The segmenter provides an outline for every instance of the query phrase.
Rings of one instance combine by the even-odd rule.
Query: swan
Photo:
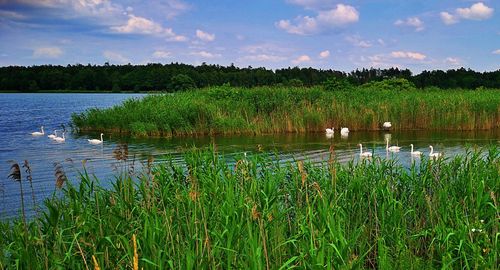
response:
[[[41,132],[32,132],[31,135],[34,136],[41,136],[45,134],[44,132],[44,128],[45,127],[41,126]]]
[[[349,129],[346,127],[342,127],[340,133],[343,135],[347,135],[349,133]]]
[[[54,130],[54,134],[52,134],[48,135],[48,138],[53,139],[55,139],[57,136],[57,130]]]
[[[443,154],[439,152],[434,153],[433,150],[433,146],[431,146],[433,145],[429,146],[431,150],[429,154],[429,158],[430,157],[434,159],[435,159],[439,158],[443,156]]]
[[[57,142],[65,142],[65,132],[63,132],[62,135],[62,137],[56,137],[53,139]]]
[[[396,146],[389,146],[389,141],[390,140],[386,139],[386,150],[392,152],[399,152],[401,148],[402,147]]]
[[[372,153],[367,151],[365,152],[363,152],[362,145],[363,144],[358,144],[360,148],[360,155],[359,153],[360,157],[363,157],[368,158],[372,157]]]
[[[413,151],[414,147],[413,144],[410,144],[411,148],[411,155],[414,156],[421,156],[423,153],[419,151]]]
[[[392,127],[392,126],[391,122],[384,122],[382,126],[384,127],[382,128],[388,129]]]
[[[326,128],[325,130],[326,134],[333,134],[334,132],[334,128],[333,127],[331,128]]]
[[[103,133],[101,133],[100,136],[100,140],[96,139],[88,139],[88,142],[91,144],[99,144],[103,143]]]

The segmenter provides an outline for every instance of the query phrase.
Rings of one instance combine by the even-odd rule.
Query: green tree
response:
[[[187,75],[183,74],[176,74],[178,75],[174,75],[171,79],[170,86],[171,91],[180,91],[197,88],[196,87],[196,85],[193,79]]]

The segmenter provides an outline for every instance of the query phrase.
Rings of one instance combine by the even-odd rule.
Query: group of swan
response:
[[[437,159],[443,157],[443,153],[439,152],[434,152],[433,147],[432,145],[429,146],[430,150],[429,157],[433,159]],[[359,156],[363,158],[368,158],[372,157],[372,153],[368,151],[363,152],[363,149],[362,144],[358,144],[359,148],[360,146],[360,151]],[[399,152],[401,148],[402,147],[397,146],[393,146],[389,147],[388,141],[387,139],[386,150],[388,151],[395,152]],[[414,151],[414,147],[413,144],[410,144],[411,148],[411,152],[409,153],[413,156],[417,156],[420,157],[424,153],[420,151]]]
[[[340,131],[341,135],[348,135],[349,131],[350,130],[346,127],[342,127]],[[333,135],[334,133],[334,127],[330,128],[326,128],[325,131],[327,135]]]
[[[62,133],[62,137],[58,137],[57,134],[57,130],[54,130],[54,134],[51,134],[47,136],[48,138],[52,139],[57,142],[61,142],[59,143],[65,142],[65,132]],[[100,140],[98,139],[88,139],[88,142],[91,144],[95,144],[95,145],[104,143],[103,142],[103,133],[101,133],[100,136]],[[31,135],[34,136],[41,136],[45,135],[44,128],[45,127],[41,126],[41,131],[32,132]]]

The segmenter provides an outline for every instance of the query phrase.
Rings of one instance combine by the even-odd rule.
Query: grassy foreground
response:
[[[495,269],[500,264],[499,227],[500,152],[496,146],[485,153],[471,152],[444,162],[423,160],[420,166],[405,169],[393,161],[378,160],[340,165],[333,160],[319,167],[298,161],[284,165],[264,154],[238,160],[234,166],[229,166],[222,157],[212,151],[192,151],[185,155],[186,166],[163,163],[148,170],[136,181],[128,173],[117,178],[111,189],[103,189],[84,172],[78,185],[64,187],[64,197],[48,200],[43,214],[24,225],[22,221],[0,222],[0,268],[98,269],[97,265],[103,269],[186,269],[201,268],[224,269],[276,269],[301,268],[358,269],[362,268],[395,269]]]
[[[362,87],[348,91],[325,91],[322,87],[308,88],[290,88],[264,87],[249,89],[225,87],[223,86],[188,92],[177,93],[172,95],[151,95],[139,100],[129,100],[120,105],[107,109],[93,109],[72,117],[73,126],[82,131],[100,131],[132,134],[138,136],[164,136],[210,134],[236,134],[240,133],[255,134],[297,132],[323,132],[326,127],[337,127],[346,126],[353,130],[378,130],[384,121],[392,121],[394,129],[437,129],[460,130],[489,129],[500,127],[500,94],[499,90],[413,90],[383,90],[376,87]]]

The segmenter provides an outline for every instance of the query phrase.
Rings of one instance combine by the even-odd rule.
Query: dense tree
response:
[[[187,80],[190,88],[198,88],[222,85],[227,83],[232,86],[247,87],[270,85],[310,86],[323,84],[331,89],[352,85],[359,85],[371,82],[377,82],[387,79],[404,79],[412,83],[418,88],[423,88],[433,86],[445,89],[454,88],[475,89],[479,87],[494,88],[500,88],[500,70],[489,72],[478,72],[465,68],[446,70],[424,71],[417,75],[413,76],[410,70],[394,68],[384,69],[357,69],[349,73],[339,71],[308,68],[291,67],[274,70],[249,67],[242,68],[232,65],[226,66],[202,64],[195,66],[178,63],[164,64],[130,65],[111,65],[106,62],[103,66],[81,64],[62,66],[46,65],[26,67],[18,66],[0,67],[0,91],[74,90],[99,91],[174,91],[186,89],[179,81]],[[180,74],[187,76],[189,80],[182,76]]]

